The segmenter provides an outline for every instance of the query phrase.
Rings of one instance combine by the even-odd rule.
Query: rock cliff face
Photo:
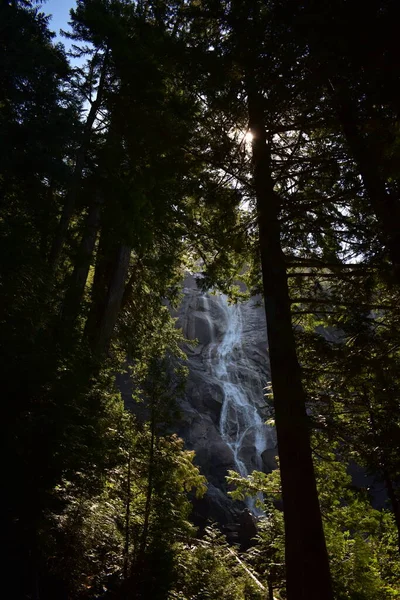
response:
[[[229,305],[224,295],[200,292],[193,278],[188,277],[184,284],[184,298],[178,314],[178,323],[187,339],[198,339],[198,345],[188,345],[184,348],[188,356],[189,375],[185,397],[181,404],[182,419],[177,432],[186,442],[187,447],[196,451],[196,461],[209,481],[209,489],[200,511],[222,522],[228,522],[234,518],[235,508],[226,495],[227,488],[225,479],[228,469],[233,469],[245,476],[255,469],[269,471],[273,468],[276,451],[276,441],[273,429],[265,425],[268,414],[264,389],[270,379],[264,307],[255,299],[236,305]],[[246,504],[252,512],[256,512],[253,501]]]

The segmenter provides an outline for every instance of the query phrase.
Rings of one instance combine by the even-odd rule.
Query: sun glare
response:
[[[247,131],[245,135],[245,139],[246,143],[251,143],[253,139],[253,133],[252,135],[251,131]]]

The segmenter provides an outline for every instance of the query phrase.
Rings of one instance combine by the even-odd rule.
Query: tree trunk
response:
[[[275,415],[281,474],[284,512],[287,591],[287,600],[333,600],[333,594],[328,559],[316,486],[310,442],[304,390],[302,385],[300,367],[297,359],[294,335],[292,326],[285,260],[281,246],[279,218],[280,200],[274,189],[270,165],[270,154],[267,142],[262,97],[255,87],[253,73],[247,79],[250,129],[253,135],[252,149],[253,153],[254,184],[256,193],[260,246],[272,385],[274,397]]]
[[[357,125],[358,121],[356,111],[350,98],[339,92],[332,91],[336,95],[337,111],[347,144],[352,155],[357,164],[372,209],[378,221],[380,227],[382,244],[386,247],[390,260],[393,265],[394,273],[397,283],[400,284],[400,200],[386,190],[385,182],[379,172],[379,159],[368,146],[362,136]]]
[[[123,310],[127,307],[133,296],[134,288],[136,282],[137,282],[142,266],[141,258],[137,256],[135,262],[131,270],[131,273],[126,285],[125,288],[121,305],[121,310]]]
[[[67,333],[73,328],[81,307],[90,267],[96,240],[100,225],[100,212],[102,201],[100,194],[98,192],[89,210],[87,217],[86,225],[77,255],[74,269],[65,298],[61,317],[62,327]]]
[[[66,196],[65,201],[56,233],[50,252],[48,262],[53,273],[57,268],[61,254],[65,241],[66,234],[75,208],[81,182],[83,169],[85,164],[86,156],[92,133],[92,129],[103,99],[108,59],[108,48],[104,56],[96,98],[92,103],[86,121],[84,128],[82,142],[77,152],[71,184]]]
[[[268,600],[274,600],[273,587],[272,581],[269,577],[267,581],[268,589]]]
[[[116,248],[114,261],[110,264],[107,255],[99,256],[99,262],[96,267],[100,271],[97,276],[94,286],[93,304],[85,330],[85,335],[87,338],[94,354],[99,356],[107,352],[112,335],[121,307],[129,265],[131,253],[131,247],[121,244]]]
[[[108,283],[111,277],[113,266],[113,258],[116,251],[116,245],[113,241],[112,236],[107,227],[103,225],[100,232],[100,236],[96,256],[95,269],[91,293],[91,302],[89,314],[85,325],[84,336],[88,341],[90,346],[94,337],[104,309],[104,305],[108,287]]]

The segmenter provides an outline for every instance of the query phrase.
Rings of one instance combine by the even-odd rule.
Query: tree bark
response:
[[[94,336],[99,323],[104,306],[109,281],[111,277],[113,266],[113,258],[116,251],[116,246],[112,239],[112,235],[104,223],[100,231],[100,235],[96,257],[95,269],[91,294],[91,302],[89,314],[85,325],[84,336],[88,341],[91,346],[91,341]]]
[[[66,293],[61,317],[62,327],[67,332],[73,328],[80,311],[92,259],[95,245],[100,225],[100,213],[102,201],[101,195],[98,191],[88,213],[85,228],[77,255],[74,270]]]
[[[135,255],[135,259],[132,265],[129,278],[125,286],[124,292],[121,305],[121,310],[124,310],[128,306],[135,294],[135,286],[139,280],[142,270],[144,269],[142,261],[144,256],[140,255]]]
[[[271,159],[267,141],[262,97],[254,82],[254,75],[250,72],[247,79],[249,121],[252,134],[253,172],[257,203],[259,235],[272,383],[281,474],[285,529],[285,541],[287,592],[287,600],[333,600],[333,594],[329,566],[313,466],[305,401],[305,395],[302,384],[300,367],[297,358],[291,317],[285,258],[281,247],[279,218],[280,200],[274,189],[270,165]]]
[[[274,600],[273,587],[272,581],[269,577],[267,582],[268,588],[268,600]]]
[[[92,133],[92,128],[103,100],[108,59],[108,48],[105,53],[98,86],[96,98],[92,103],[84,127],[82,141],[77,153],[70,187],[67,193],[54,240],[50,252],[48,262],[53,273],[57,268],[65,241],[66,235],[75,207],[81,182],[83,169],[85,164],[86,156]]]
[[[92,308],[88,318],[87,325],[85,329],[85,335],[94,354],[99,356],[107,352],[120,310],[122,302],[129,265],[131,253],[131,247],[120,243],[116,248],[112,264],[108,259],[107,255],[102,256],[100,251],[99,262],[95,268],[99,270],[94,285],[94,294]]]

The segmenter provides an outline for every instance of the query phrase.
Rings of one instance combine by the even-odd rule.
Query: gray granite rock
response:
[[[185,397],[181,403],[182,417],[177,433],[186,441],[186,446],[196,452],[196,462],[210,483],[208,494],[203,503],[209,513],[235,512],[234,503],[226,496],[227,488],[225,479],[228,469],[236,470],[245,475],[255,469],[269,471],[276,466],[274,458],[277,453],[275,433],[273,429],[264,425],[269,413],[264,390],[270,378],[264,309],[258,297],[230,308],[225,297],[219,294],[200,292],[193,277],[185,279],[182,304],[177,314],[179,326],[188,340],[197,339],[197,345],[188,343],[184,348],[188,358],[189,374]]]

